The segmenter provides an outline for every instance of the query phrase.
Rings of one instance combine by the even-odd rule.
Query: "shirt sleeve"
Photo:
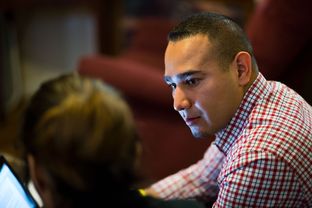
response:
[[[230,168],[224,172],[228,173],[220,180],[220,191],[217,200],[213,206],[214,208],[221,207],[305,207],[306,202],[302,194],[302,186],[300,186],[299,180],[294,171],[287,163],[273,157],[274,158],[269,158],[259,159],[239,165],[234,169]]]
[[[225,158],[224,154],[212,143],[205,153],[204,158],[195,164],[170,176],[152,185],[152,189],[162,198],[167,199],[172,199],[176,198],[185,199],[193,198],[200,199],[207,201],[216,198],[218,191],[217,178],[220,172],[224,158]]]

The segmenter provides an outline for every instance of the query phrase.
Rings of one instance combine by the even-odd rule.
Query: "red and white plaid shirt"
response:
[[[209,201],[215,198],[217,199],[212,207],[312,207],[312,107],[292,90],[281,83],[268,81],[260,74],[245,95],[239,108],[227,127],[216,134],[216,139],[207,150],[203,159],[189,167],[156,183],[151,187],[164,199],[180,198],[195,198]]]

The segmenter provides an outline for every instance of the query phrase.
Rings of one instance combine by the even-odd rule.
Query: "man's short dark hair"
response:
[[[229,65],[232,61],[236,54],[241,51],[245,51],[249,53],[254,60],[253,49],[245,33],[241,27],[235,22],[230,18],[223,15],[218,14],[209,12],[204,12],[191,15],[182,21],[171,30],[168,36],[168,41],[174,42],[197,35],[201,34],[207,36],[213,45],[213,52],[216,56],[219,61],[221,66],[225,67]]]

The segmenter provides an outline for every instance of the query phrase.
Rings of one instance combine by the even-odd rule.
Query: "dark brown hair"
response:
[[[22,140],[28,154],[32,154],[39,163],[45,167],[55,182],[56,197],[67,198],[77,205],[84,205],[83,200],[88,200],[87,196],[94,197],[100,194],[108,196],[116,189],[120,192],[123,188],[128,189],[135,179],[134,171],[137,154],[137,144],[138,140],[131,112],[126,103],[116,90],[104,83],[74,74],[69,74],[58,77],[44,83],[31,99],[25,113],[24,124],[22,130]]]
[[[256,63],[254,57],[253,49],[246,35],[241,27],[234,21],[230,18],[223,15],[209,12],[201,12],[203,13],[198,13],[188,16],[172,29],[168,35],[168,41],[174,42],[193,36],[201,34],[206,36],[213,45],[213,52],[216,56],[221,66],[226,67],[231,63],[237,53],[241,51],[246,51],[252,56],[254,67]]]

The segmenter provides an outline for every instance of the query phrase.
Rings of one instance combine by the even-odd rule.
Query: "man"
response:
[[[188,168],[164,179],[154,184],[145,191],[149,194],[167,199],[176,198],[195,198],[207,201],[213,201],[213,207],[312,207],[312,153],[312,108],[302,97],[282,83],[267,81],[258,70],[251,46],[242,29],[231,20],[221,15],[210,13],[193,14],[180,23],[168,35],[169,42],[165,54],[165,81],[172,89],[173,102],[174,108],[181,116],[189,127],[195,138],[203,138],[215,135],[216,139],[207,150],[202,160]]]

